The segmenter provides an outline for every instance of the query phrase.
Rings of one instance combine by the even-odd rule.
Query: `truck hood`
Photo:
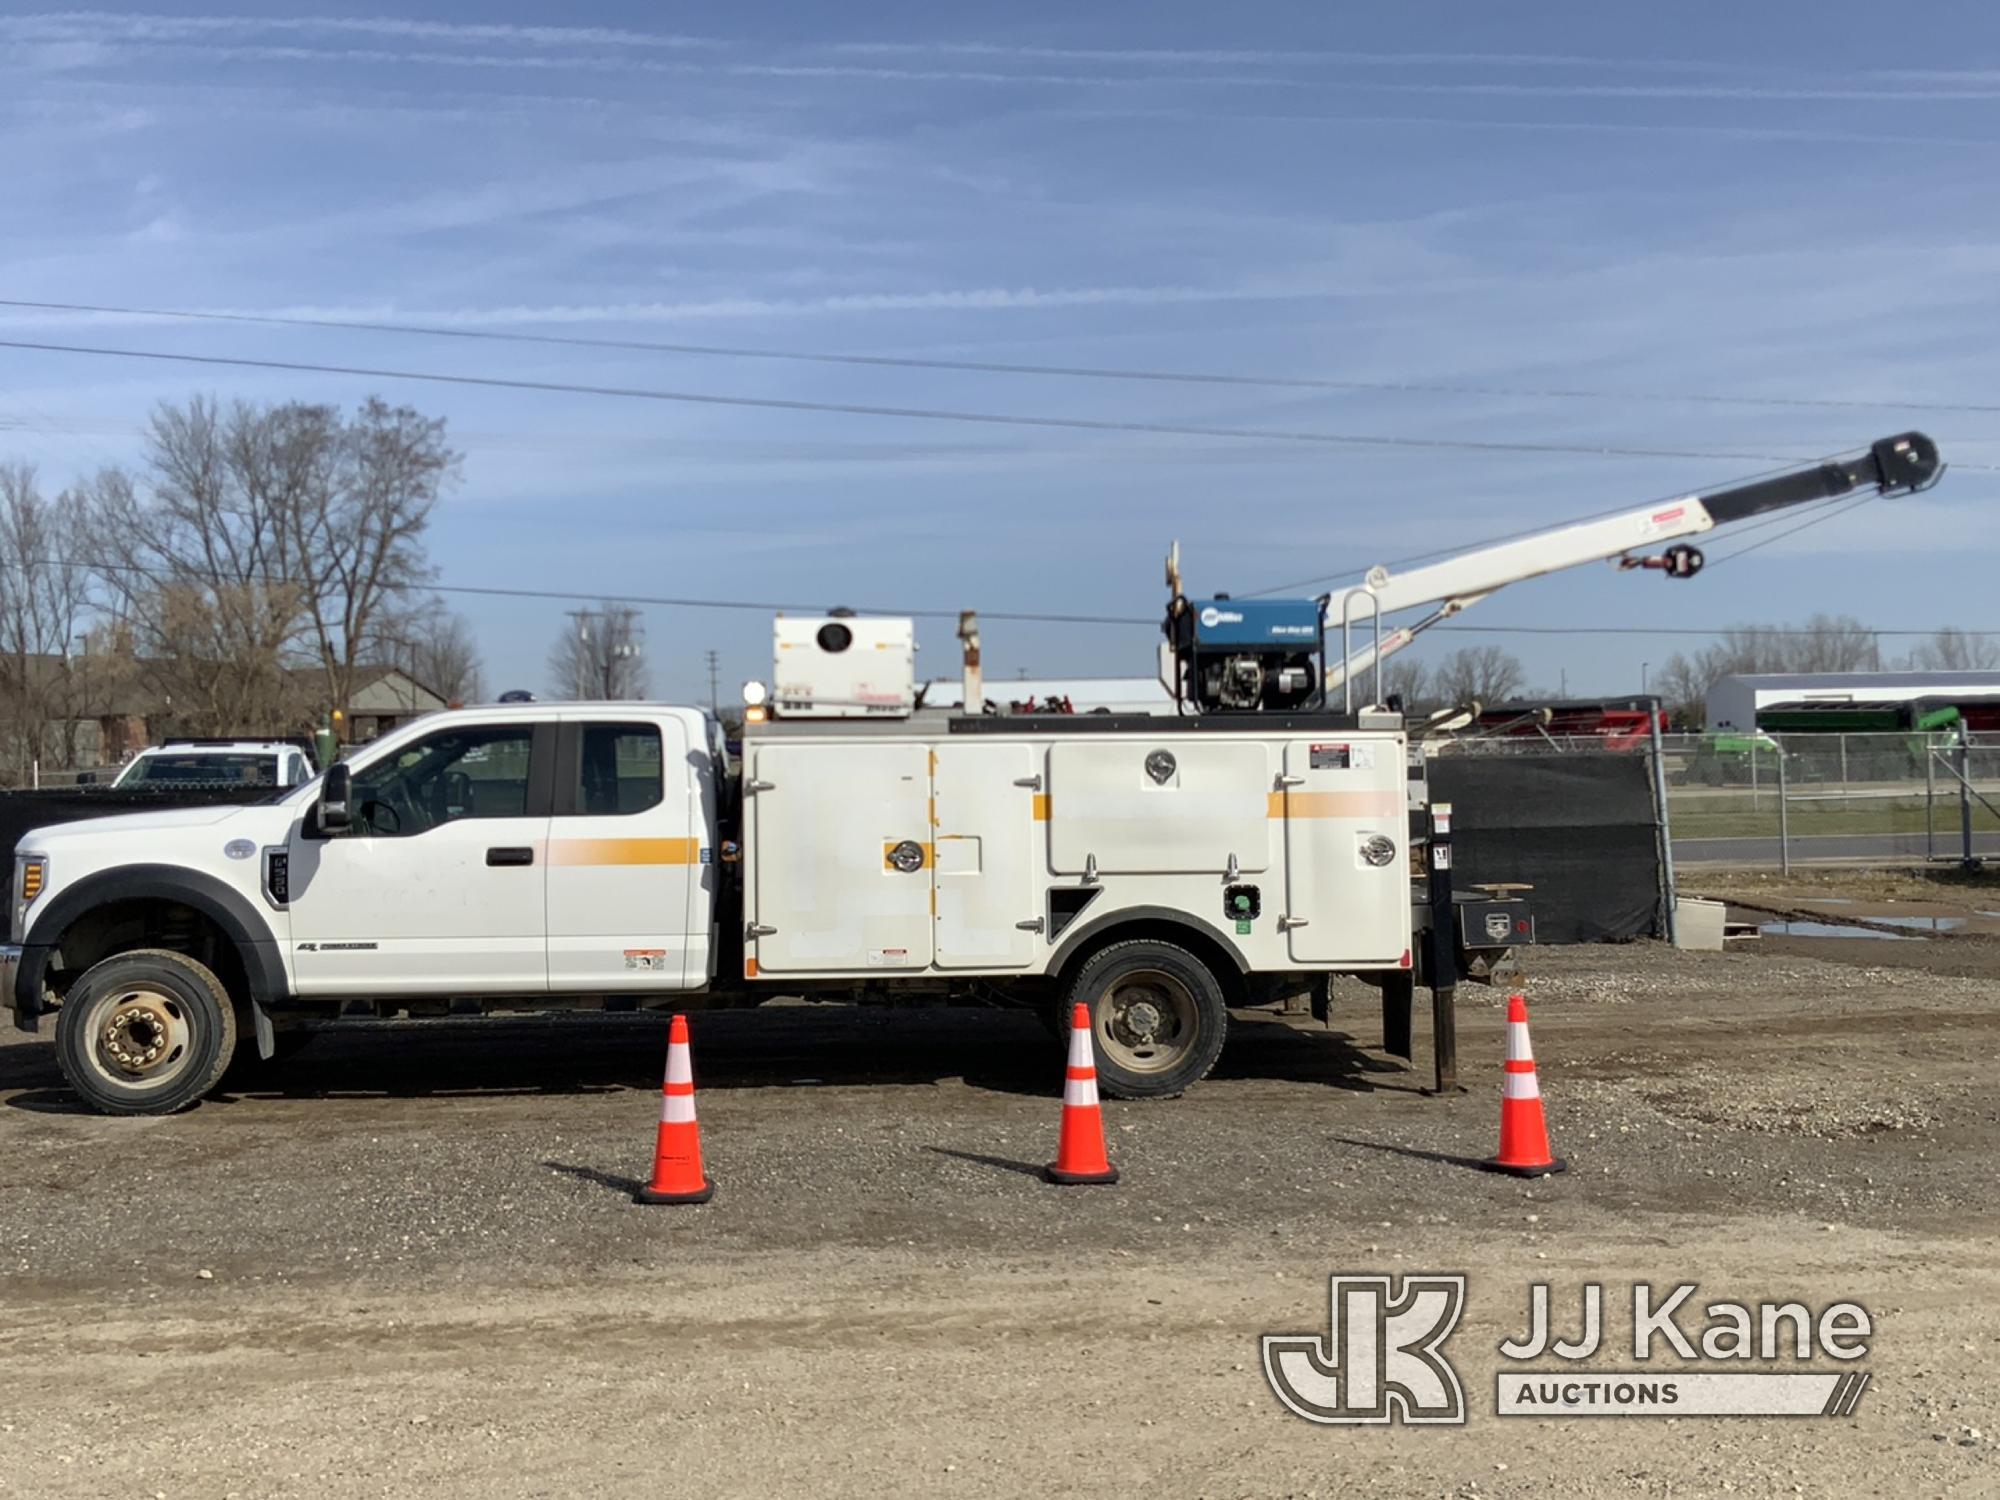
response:
[[[79,839],[118,838],[164,831],[197,828],[222,824],[253,810],[245,806],[217,804],[113,815],[48,825],[30,830],[19,840],[17,848],[41,852]]]

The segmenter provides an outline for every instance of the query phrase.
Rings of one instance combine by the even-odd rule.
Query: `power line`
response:
[[[1254,429],[810,401],[418,371],[0,339],[0,348],[224,367],[352,376],[514,390],[586,395],[716,406],[1042,428],[1369,447],[1399,450],[1434,450],[1577,455],[1596,457],[1702,459],[1792,464],[1803,462],[1794,456],[1737,452],[1347,434],[1275,429]]]
[[[1717,566],[1756,551],[1811,527],[1834,519],[1878,498],[1876,493],[1867,493],[1830,511],[1825,510],[1771,536],[1724,554],[1712,560],[1711,565]]]
[[[480,597],[531,599],[563,602],[594,601],[604,596],[604,588],[567,590],[488,585],[416,583],[396,585],[396,591]],[[787,611],[822,612],[830,606],[823,602],[777,601],[639,595],[621,592],[616,595],[620,602],[655,607],[781,613]],[[981,619],[1021,623],[1158,627],[1159,619],[1078,614],[980,610]],[[166,569],[58,558],[31,558],[26,566],[79,568],[103,575],[132,575],[160,583],[176,582],[182,576]],[[961,610],[864,607],[859,611],[865,614],[958,620]],[[223,582],[269,586],[297,586],[307,580],[272,574],[243,574]],[[0,561],[0,568],[19,571],[23,564]]]
[[[759,360],[1136,382],[1375,393],[1862,410],[1899,410],[1987,414],[2000,413],[2000,404],[1813,397],[1768,397],[1706,392],[1621,392],[1568,387],[1524,387],[1443,381],[1389,381],[1035,364],[792,350],[522,332],[341,318],[136,307],[0,298],[0,308],[365,332],[496,342]]]
[[[1512,626],[1453,623],[1432,627],[1443,632],[1542,635],[1646,635],[1711,637],[1742,628],[1773,636],[1817,636],[1821,631],[1807,627],[1766,626],[1741,623],[1713,627],[1585,625],[1565,626]],[[565,590],[486,585],[415,583],[396,586],[395,591],[478,597],[517,598],[564,602],[597,601],[606,593],[601,585],[588,589]],[[816,602],[782,602],[639,595],[619,591],[619,603],[652,607],[778,613],[786,611],[822,611],[829,606]],[[1130,617],[979,609],[980,620],[1016,623],[1158,628],[1161,617]],[[25,567],[69,567],[104,575],[130,574],[160,582],[176,582],[180,576],[165,569],[57,558],[33,558],[24,563],[0,561],[0,570],[19,572]],[[961,609],[867,606],[857,611],[866,615],[958,620]],[[296,585],[306,581],[281,575],[251,574],[224,581],[237,584]],[[1930,637],[1937,628],[1864,628],[1871,634],[1892,637]],[[2000,629],[1961,628],[1963,635],[2000,638]]]

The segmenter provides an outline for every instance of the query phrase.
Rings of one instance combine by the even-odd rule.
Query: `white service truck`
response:
[[[1090,1008],[1103,1086],[1121,1097],[1175,1094],[1207,1074],[1222,1048],[1230,1006],[1306,987],[1332,971],[1370,976],[1406,1012],[1416,964],[1410,883],[1413,781],[1403,716],[1378,700],[1383,639],[1329,661],[1326,633],[1427,598],[1453,611],[1508,581],[1607,556],[1637,566],[1631,547],[1866,486],[1919,489],[1939,472],[1935,446],[1915,433],[1876,444],[1864,458],[1514,540],[1312,601],[1308,624],[1289,606],[1184,599],[1175,581],[1163,674],[1182,715],[988,715],[924,709],[916,701],[912,625],[905,619],[779,619],[772,689],[752,683],[740,766],[733,765],[714,719],[692,708],[626,703],[512,703],[436,713],[358,749],[314,781],[249,806],[193,806],[33,829],[17,843],[0,980],[23,1030],[54,1013],[57,1061],[79,1095],[107,1113],[161,1113],[187,1106],[215,1087],[246,1031],[268,1058],[283,1031],[363,1000],[385,1011],[442,1012],[467,999],[491,1009],[756,1003],[779,994],[864,999],[915,997]],[[1330,707],[1330,691],[1374,663],[1379,682],[1362,706]],[[967,618],[965,704],[981,704],[976,630]],[[1665,555],[1670,577],[1699,568],[1683,546]]]
[[[740,809],[712,719],[689,708],[622,703],[500,706],[435,714],[359,750],[330,775],[264,805],[178,809],[68,824],[29,835],[16,855],[15,1010],[26,1021],[56,1004],[58,1058],[71,1084],[94,1107],[127,1114],[173,1110],[204,1095],[229,1063],[243,1024],[274,1029],[360,999],[414,1012],[473,997],[499,1008],[592,1004],[623,995],[658,1004],[751,1002],[775,994],[1036,993],[1093,1006],[1106,1086],[1126,1095],[1175,1092],[1207,1073],[1221,1047],[1229,1007],[1255,978],[1286,971],[1409,967],[1411,959],[1404,843],[1404,738],[1399,722],[1146,721],[1141,732],[1079,716],[1056,728],[1029,720],[772,721],[745,742]]]

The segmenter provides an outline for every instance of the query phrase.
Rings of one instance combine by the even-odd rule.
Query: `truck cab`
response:
[[[181,808],[35,829],[16,848],[11,944],[0,955],[18,1024],[31,1029],[58,1002],[58,1055],[71,1082],[97,1107],[134,1114],[178,1107],[211,1088],[245,1026],[268,1048],[276,1023],[331,1012],[350,996],[440,1010],[460,995],[538,1003],[553,995],[701,989],[714,975],[719,733],[699,710],[649,705],[525,704],[450,711],[428,717],[355,751],[329,774],[258,806]]]

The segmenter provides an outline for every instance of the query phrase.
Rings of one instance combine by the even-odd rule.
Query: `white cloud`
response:
[[[722,39],[611,28],[539,26],[485,23],[462,23],[382,17],[214,15],[186,16],[83,10],[0,17],[0,35],[142,41],[222,35],[293,34],[354,34],[417,39],[515,44],[542,47],[603,46],[671,49],[715,49],[731,45]]]

